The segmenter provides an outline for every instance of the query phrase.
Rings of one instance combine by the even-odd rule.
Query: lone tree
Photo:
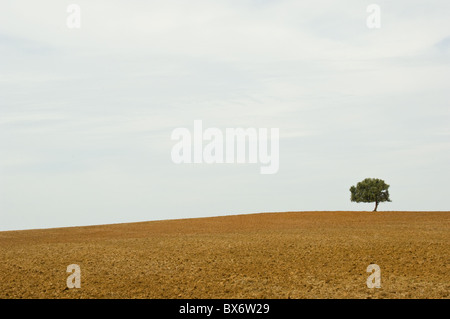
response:
[[[350,188],[352,202],[364,202],[368,203],[371,202],[375,202],[375,207],[373,211],[376,212],[378,206],[380,202],[391,202],[388,191],[389,185],[382,181],[384,180],[371,178],[367,178],[355,185]]]

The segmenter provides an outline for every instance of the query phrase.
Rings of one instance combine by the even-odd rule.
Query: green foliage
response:
[[[352,202],[365,202],[367,203],[375,201],[376,205],[374,210],[375,212],[380,202],[390,202],[389,194],[388,190],[389,186],[382,179],[367,178],[355,185],[350,188]]]

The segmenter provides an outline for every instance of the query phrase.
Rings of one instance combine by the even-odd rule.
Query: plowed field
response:
[[[0,298],[450,298],[450,212],[288,212],[242,215],[80,227],[0,232]],[[66,271],[69,264],[78,264],[81,270],[81,288],[67,289],[66,280],[69,275]],[[370,264],[377,264],[381,270],[381,288],[367,288],[366,281],[370,274],[366,270]]]

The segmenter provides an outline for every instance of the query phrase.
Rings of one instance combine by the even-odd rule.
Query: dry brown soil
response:
[[[80,227],[0,232],[0,298],[446,298],[450,298],[450,212],[288,212],[243,215]],[[69,275],[66,271],[69,264],[78,264],[81,269],[81,288],[67,289],[66,280]],[[381,288],[367,288],[366,281],[369,275],[366,271],[369,264],[378,264],[381,270]]]

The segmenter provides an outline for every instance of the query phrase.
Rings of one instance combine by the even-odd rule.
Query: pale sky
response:
[[[378,210],[449,210],[450,114],[450,1],[278,1],[259,0],[162,1],[114,0],[78,1],[44,0],[40,1],[2,0],[0,14],[0,230],[43,228],[264,212],[319,210],[372,210],[374,204],[351,203],[349,187],[368,177],[384,179],[390,185],[391,203],[381,203]],[[202,120],[205,127],[230,128],[280,128],[280,160],[278,173],[264,176],[259,173],[260,164],[173,164],[171,132],[180,126],[193,130],[194,120]],[[81,7],[81,29],[71,29],[66,26],[67,6],[73,2]],[[381,9],[381,28],[367,28],[367,5],[377,3]]]

